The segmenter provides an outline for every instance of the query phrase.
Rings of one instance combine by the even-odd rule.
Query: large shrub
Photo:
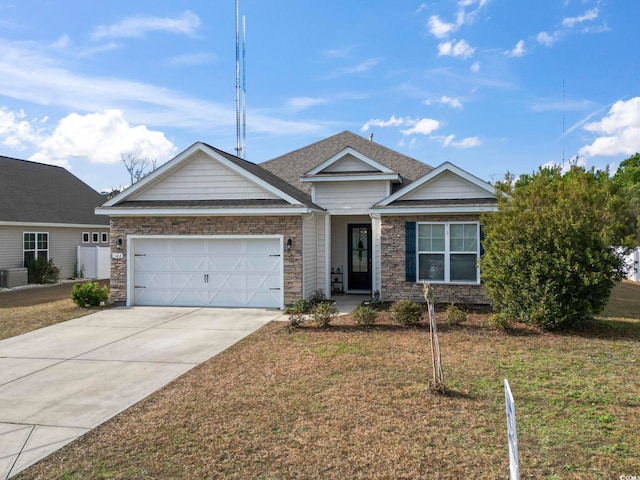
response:
[[[59,278],[59,268],[55,266],[52,259],[48,259],[43,257],[38,257],[35,259],[28,259],[25,263],[28,273],[28,282],[31,283],[41,284],[50,283],[56,283]]]
[[[334,318],[338,315],[339,311],[332,302],[328,301],[324,301],[314,305],[310,313],[311,318],[317,327],[322,328],[326,328]]]
[[[74,284],[71,293],[71,300],[77,305],[81,307],[94,306],[98,306],[109,298],[109,293],[107,285],[100,287],[99,282],[85,282],[78,284]]]
[[[565,328],[580,322],[604,308],[614,284],[623,278],[624,270],[622,255],[625,250],[614,248],[626,244],[621,198],[612,193],[611,180],[607,172],[588,170],[575,166],[564,175],[559,168],[540,168],[537,173],[523,176],[512,188],[510,183],[499,184],[499,211],[484,215],[482,220],[485,238],[483,242],[484,254],[480,262],[485,291],[492,301],[494,309],[508,317],[548,329]]]
[[[378,312],[374,309],[369,306],[361,305],[354,310],[353,315],[354,322],[356,325],[368,327],[374,325],[378,314]]]

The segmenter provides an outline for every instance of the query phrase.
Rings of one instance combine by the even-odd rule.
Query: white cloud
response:
[[[190,11],[185,11],[181,17],[175,18],[164,17],[138,16],[128,17],[113,25],[102,25],[97,27],[92,34],[93,40],[98,40],[107,37],[124,37],[128,38],[137,37],[142,37],[149,32],[163,32],[175,34],[190,35],[194,35],[201,23],[199,17]]]
[[[372,119],[367,122],[359,129],[363,132],[370,130],[372,126],[383,127],[391,127],[400,126],[404,125],[408,123],[415,124],[415,122],[410,119],[406,118],[398,118],[392,115],[389,120]]]
[[[297,97],[291,98],[287,103],[290,110],[297,112],[309,108],[327,103],[329,101],[325,98],[309,97]]]
[[[159,163],[163,163],[175,154],[176,148],[165,136],[163,132],[150,130],[144,125],[133,126],[128,123],[120,110],[108,110],[103,112],[84,115],[73,113],[60,120],[52,134],[46,137],[42,136],[37,143],[38,151],[31,156],[30,160],[41,162],[64,161],[71,159],[86,159],[93,163],[120,163],[122,154],[131,155],[137,158],[155,159]]]
[[[558,38],[558,36],[557,32],[552,34],[547,33],[549,32],[544,31],[542,32],[541,32],[536,36],[536,40],[541,44],[547,46],[552,46]]]
[[[591,21],[597,19],[598,15],[599,15],[599,11],[598,7],[596,7],[587,11],[581,16],[563,18],[562,25],[569,28],[573,28],[577,24],[587,21]]]
[[[450,97],[445,95],[438,100],[439,103],[450,106],[450,107],[458,109],[462,109],[464,107],[463,106],[459,99]]]
[[[470,70],[473,73],[478,73],[480,70],[480,63],[478,60],[471,65]]]
[[[457,43],[454,39],[453,41],[443,42],[438,45],[438,56],[450,56],[457,57],[459,56],[466,59],[472,56],[476,49],[472,47],[464,40],[459,40]]]
[[[368,71],[380,63],[381,60],[376,58],[372,58],[355,65],[344,68],[328,74],[320,78],[323,80],[335,79],[339,77],[355,74],[364,73]]]
[[[471,137],[467,137],[458,142],[454,141],[455,137],[454,133],[447,136],[435,136],[431,138],[435,140],[440,141],[445,148],[450,147],[461,149],[465,149],[470,148],[477,147],[481,145],[481,141],[477,136]]]
[[[449,33],[457,31],[461,24],[455,23],[457,24],[442,21],[439,16],[435,15],[429,18],[428,25],[429,30],[431,34],[440,39],[445,38]]]
[[[426,118],[418,120],[416,124],[409,129],[401,130],[401,133],[406,136],[417,134],[428,135],[439,128],[441,124],[437,120]]]
[[[38,142],[40,137],[38,129],[33,127],[32,122],[25,120],[26,115],[23,110],[16,112],[11,111],[3,107],[0,110],[0,138],[2,138],[2,143],[8,147],[16,151],[24,150],[34,143]],[[39,120],[36,119],[34,123],[46,123],[46,118]]]
[[[612,105],[607,115],[599,121],[585,124],[583,130],[602,135],[594,140],[592,144],[582,147],[579,152],[580,156],[590,157],[597,156],[630,155],[640,151],[640,97],[635,97],[627,101],[618,101]]]
[[[506,55],[512,57],[522,57],[526,53],[524,40],[519,40],[513,49],[506,52]]]

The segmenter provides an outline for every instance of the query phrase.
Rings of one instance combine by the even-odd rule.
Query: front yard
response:
[[[350,317],[343,317],[326,330],[303,328],[287,334],[284,323],[272,323],[26,471],[15,478],[111,479],[205,478],[258,479],[321,478],[326,479],[509,478],[503,379],[508,378],[515,397],[519,437],[521,478],[562,479],[598,479],[640,474],[640,285],[626,282],[618,286],[604,315],[579,332],[551,334],[520,326],[506,332],[485,328],[486,315],[473,315],[469,322],[459,327],[440,326],[440,341],[449,396],[436,396],[426,390],[431,373],[428,327],[400,328],[383,318],[373,329],[355,327]]]

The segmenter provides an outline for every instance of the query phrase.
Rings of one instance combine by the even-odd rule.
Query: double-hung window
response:
[[[479,223],[437,222],[439,223],[417,223],[417,231],[418,281],[424,281],[453,283],[462,282],[475,283],[479,282],[479,270],[477,265],[479,256]]]
[[[49,242],[48,233],[40,232],[25,232],[23,235],[23,250],[24,266],[26,266],[27,262],[41,257],[47,259],[49,258]]]

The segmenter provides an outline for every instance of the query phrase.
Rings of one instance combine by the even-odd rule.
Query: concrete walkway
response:
[[[267,323],[281,316],[282,312],[274,310],[133,307],[111,309],[0,341],[0,480],[9,478],[136,403],[200,363],[219,353]]]

